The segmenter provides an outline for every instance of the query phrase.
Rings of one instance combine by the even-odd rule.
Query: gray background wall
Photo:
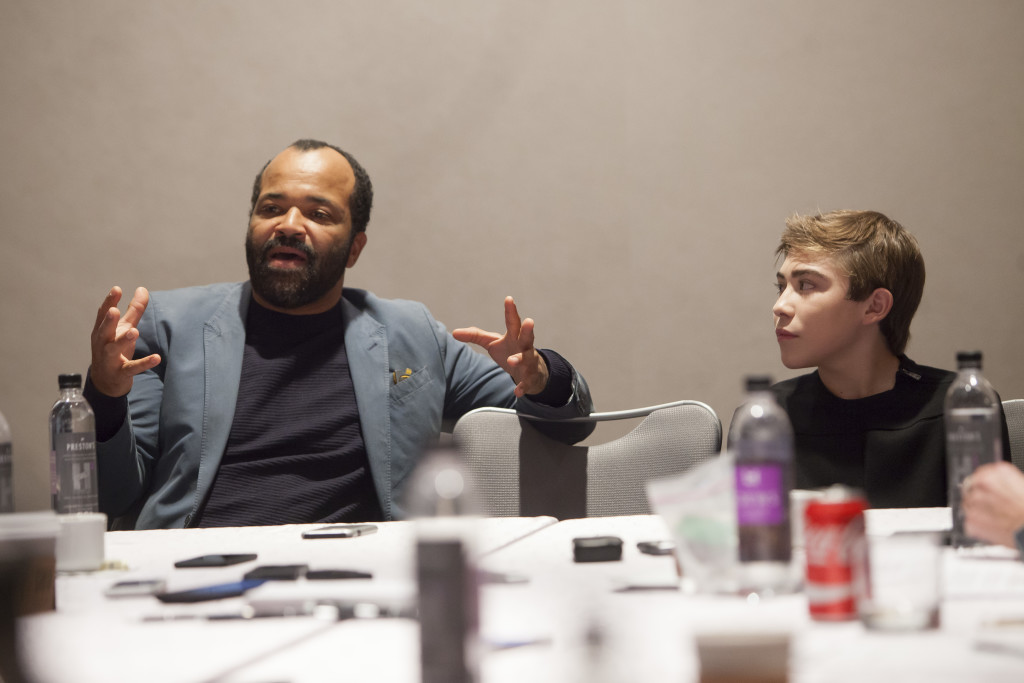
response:
[[[904,223],[921,241],[930,275],[908,353],[921,363],[951,367],[958,348],[983,348],[987,372],[1005,398],[1023,396],[1024,191],[1024,2],[941,0],[836,2],[533,0],[399,2],[224,0],[192,2],[6,0],[0,30],[0,201],[3,239],[0,405],[14,432],[17,509],[41,509],[48,504],[47,420],[59,372],[86,370],[94,312],[110,286],[170,288],[246,277],[242,246],[251,181],[262,163],[297,137],[319,137],[343,146],[364,163],[378,191],[367,249],[346,282],[387,296],[422,299],[446,325],[500,328],[502,296],[512,293],[537,324],[539,343],[562,351],[588,376],[602,411],[695,397],[712,404],[727,425],[747,372],[795,375],[781,366],[770,323],[777,239],[787,214],[844,208],[876,208]]]

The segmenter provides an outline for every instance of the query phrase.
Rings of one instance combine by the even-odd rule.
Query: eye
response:
[[[781,295],[785,289],[785,283],[781,282],[777,282],[773,284],[777,292],[780,297]]]
[[[280,209],[278,206],[271,204],[266,204],[258,207],[256,213],[261,216],[268,217],[276,215],[280,213]]]
[[[333,219],[331,215],[327,210],[319,209],[314,211],[312,215],[313,219],[319,222],[327,222]]]
[[[801,291],[806,291],[814,289],[813,283],[807,280],[801,280],[798,284],[798,289]]]

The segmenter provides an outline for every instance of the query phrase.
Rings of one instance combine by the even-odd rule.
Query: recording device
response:
[[[573,539],[573,553],[575,562],[590,562],[617,561],[621,559],[623,542],[620,538],[612,536],[600,536],[598,537],[578,537]]]

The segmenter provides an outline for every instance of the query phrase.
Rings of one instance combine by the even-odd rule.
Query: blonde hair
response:
[[[925,279],[925,265],[916,239],[897,222],[878,212],[841,210],[812,216],[793,215],[788,219],[775,255],[784,257],[796,254],[831,257],[850,279],[847,298],[863,302],[875,289],[884,288],[893,295],[893,304],[889,313],[881,322],[880,327],[891,353],[902,356],[910,336],[909,327],[922,297]]]

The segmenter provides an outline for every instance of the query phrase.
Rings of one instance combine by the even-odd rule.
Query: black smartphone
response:
[[[308,565],[302,564],[295,564],[293,565],[264,565],[256,567],[243,575],[243,579],[247,580],[252,579],[281,580],[296,580],[302,576],[306,571]]]
[[[372,524],[344,524],[340,525],[331,525],[305,531],[301,534],[304,539],[334,538],[348,538],[375,533],[378,529],[376,525]]]
[[[332,569],[323,569],[319,570],[310,570],[306,572],[305,578],[308,580],[331,580],[354,579],[371,579],[373,575],[369,572],[354,570]]]
[[[675,542],[668,540],[660,540],[656,541],[642,541],[637,543],[638,550],[642,553],[652,555],[671,555],[675,549]]]
[[[162,579],[143,579],[141,580],[130,580],[118,581],[107,588],[104,593],[107,597],[116,598],[123,597],[146,596],[163,592],[167,583]]]
[[[212,554],[210,555],[205,555],[175,562],[174,566],[178,568],[201,567],[220,567],[233,565],[255,560],[258,556],[255,554]]]
[[[252,579],[235,582],[206,586],[180,591],[154,594],[157,599],[165,603],[189,603],[207,601],[240,596],[249,590],[264,583],[264,579]]]

